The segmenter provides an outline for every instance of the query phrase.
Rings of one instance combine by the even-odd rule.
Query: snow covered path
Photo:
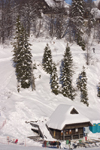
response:
[[[50,150],[50,148],[46,148],[34,146],[28,147],[21,146],[13,145],[4,145],[0,144],[0,150]],[[74,150],[100,150],[100,147],[94,148],[95,147],[91,148],[77,148]],[[56,150],[52,148],[51,148],[51,150]],[[65,149],[60,149],[63,150]],[[59,150],[58,148],[57,150]],[[66,150],[68,150],[67,148]]]

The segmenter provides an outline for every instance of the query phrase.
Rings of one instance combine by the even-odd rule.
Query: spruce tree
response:
[[[81,93],[81,102],[82,102],[88,106],[89,104],[88,103],[88,99],[87,86],[87,79],[85,69],[85,67],[83,67],[83,71],[81,73],[78,78],[77,86]]]
[[[77,44],[81,46],[84,51],[85,49],[85,44],[83,40],[82,39],[82,30],[84,22],[84,0],[72,0],[72,4],[70,10],[70,22],[72,29],[72,31],[74,35],[75,41],[76,39]]]
[[[21,70],[22,74],[21,79],[21,87],[24,88],[29,88],[29,87],[31,84],[32,68],[32,56],[30,46],[30,44],[28,40],[28,35],[25,30],[23,30],[24,32],[24,40],[23,51],[22,49],[20,54],[22,59]]]
[[[57,95],[59,93],[59,89],[57,88],[59,88],[58,81],[57,69],[55,63],[51,64],[53,65],[52,68],[52,72],[50,77],[50,81],[52,92]]]
[[[52,72],[52,58],[51,51],[48,44],[47,44],[44,50],[44,52],[42,62],[43,69],[49,74],[53,73]]]
[[[100,81],[97,88],[97,93],[98,91],[97,95],[100,99]]]
[[[82,84],[81,80],[82,76],[81,73],[80,73],[77,79],[77,82],[76,82],[78,90],[80,90],[82,86]]]
[[[26,32],[25,31],[23,26],[21,25],[19,17],[18,16],[16,23],[16,32],[15,41],[13,45],[14,49],[13,62],[14,60],[16,74],[18,83],[18,92],[19,90],[20,85],[23,88],[29,88],[29,87],[32,83],[31,84],[32,79],[31,81],[32,71],[32,57],[31,52],[30,45],[28,41],[28,37]]]
[[[14,49],[13,52],[14,52],[13,57],[13,61],[15,65],[17,62],[17,58],[18,60],[17,56],[18,58],[18,49],[22,49],[22,44],[23,46],[22,42],[23,44],[23,37],[22,30],[22,26],[20,22],[19,15],[16,21],[16,31],[14,39],[15,41],[13,44]]]
[[[24,39],[23,41],[23,39],[24,35],[22,25],[21,26],[19,15],[16,21],[16,28],[15,39],[14,37],[15,42],[13,43],[14,51],[13,49],[14,55],[13,53],[13,58],[15,69],[17,80],[18,84],[17,87],[18,93],[20,90],[21,76],[21,61],[20,52],[23,48]]]
[[[62,94],[66,97],[70,98],[72,101],[74,99],[75,95],[74,91],[75,93],[75,91],[72,85],[72,83],[73,69],[72,71],[73,61],[72,56],[70,51],[70,47],[67,46],[66,49],[64,56],[63,61],[61,68],[61,73],[60,82],[62,85]]]

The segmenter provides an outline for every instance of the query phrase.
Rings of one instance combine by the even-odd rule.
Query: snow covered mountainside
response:
[[[46,122],[59,104],[65,104],[72,105],[76,107],[81,111],[83,110],[85,115],[92,120],[100,120],[100,98],[97,97],[97,86],[100,81],[100,44],[95,43],[95,42],[91,45],[89,53],[90,53],[90,65],[86,66],[86,51],[82,51],[80,47],[75,44],[69,44],[73,58],[73,63],[74,63],[73,67],[74,71],[73,82],[74,87],[76,88],[76,80],[79,74],[82,70],[82,67],[85,66],[86,74],[88,79],[87,83],[89,103],[89,108],[84,104],[80,102],[80,94],[77,90],[77,95],[74,101],[71,100],[65,97],[60,94],[56,96],[51,91],[49,81],[50,83],[50,75],[45,72],[42,68],[42,59],[45,47],[48,42],[52,52],[52,57],[53,61],[57,64],[58,74],[60,76],[60,69],[61,59],[63,58],[64,52],[68,41],[62,40],[58,40],[44,39],[38,38],[40,39],[35,39],[31,36],[30,43],[32,44],[31,49],[32,49],[33,61],[34,65],[36,63],[36,69],[34,69],[35,82],[36,86],[35,92],[30,89],[21,89],[20,93],[17,92],[17,82],[15,73],[15,69],[13,66],[12,56],[13,54],[13,48],[10,44],[8,45],[0,45],[0,138],[7,138],[8,136],[12,138],[16,138],[20,141],[30,136],[32,136],[35,134],[31,130],[31,125],[24,122],[35,121],[47,123]],[[100,138],[100,133],[93,135],[90,136],[95,136]],[[93,48],[95,48],[95,53],[93,53]],[[89,110],[94,114],[92,116]]]
[[[96,4],[96,7],[100,1],[100,0],[97,0],[93,2]]]

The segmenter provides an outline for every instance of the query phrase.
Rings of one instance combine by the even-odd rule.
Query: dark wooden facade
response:
[[[100,18],[96,18],[96,21],[99,25],[100,23]]]
[[[51,10],[51,7],[47,4],[45,0],[37,0],[38,8],[38,10],[43,11],[41,12],[45,13]]]
[[[49,128],[50,134],[51,132],[52,137],[58,140],[63,140],[72,139],[70,140],[74,139],[78,139],[83,138],[84,134],[84,129],[82,128],[87,127],[91,125],[91,123],[87,122],[84,123],[73,124],[65,125],[65,127],[61,130],[60,130]]]

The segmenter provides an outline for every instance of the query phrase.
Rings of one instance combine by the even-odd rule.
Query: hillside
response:
[[[97,6],[100,1],[100,0],[95,0],[97,1],[94,1],[96,5]]]
[[[31,46],[33,58],[33,63],[36,63],[37,69],[34,70],[34,75],[36,79],[35,81],[36,85],[36,91],[32,91],[30,87],[30,89],[21,89],[20,93],[17,92],[17,87],[16,89],[17,83],[15,73],[15,68],[14,70],[12,59],[13,51],[12,53],[13,48],[10,44],[6,45],[0,45],[0,138],[5,138],[8,136],[12,138],[17,138],[21,141],[29,136],[33,136],[34,135],[32,131],[31,130],[31,126],[30,124],[26,124],[25,121],[38,121],[42,122],[43,120],[46,124],[46,122],[55,109],[59,104],[65,104],[72,105],[76,107],[80,110],[86,110],[84,113],[89,116],[88,110],[90,110],[94,112],[94,116],[90,116],[92,117],[89,119],[96,120],[100,120],[100,98],[97,97],[97,85],[100,81],[100,44],[98,44],[94,42],[91,47],[90,50],[90,64],[88,67],[86,64],[86,60],[85,58],[86,52],[82,51],[80,47],[75,44],[69,44],[72,53],[74,66],[73,67],[74,71],[73,82],[74,87],[76,87],[76,79],[81,71],[82,71],[82,67],[85,66],[86,71],[88,80],[88,85],[87,83],[88,88],[89,108],[87,106],[80,102],[80,94],[78,91],[76,97],[74,101],[72,101],[68,98],[64,97],[60,94],[56,96],[51,91],[49,81],[50,83],[50,79],[49,75],[44,72],[41,65],[44,49],[47,43],[48,43],[52,51],[53,61],[57,64],[58,74],[59,76],[61,59],[63,58],[63,56],[67,42],[64,40],[58,40],[44,39],[38,38],[40,39],[34,39],[32,36],[30,40],[32,46]],[[94,54],[92,48],[95,47],[95,52]],[[97,134],[97,137],[100,137],[100,134]],[[39,75],[41,75],[40,79]]]

